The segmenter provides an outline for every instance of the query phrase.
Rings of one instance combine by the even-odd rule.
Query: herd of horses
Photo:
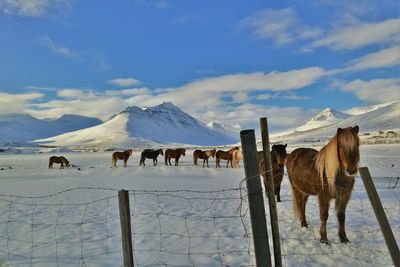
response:
[[[286,167],[292,191],[292,203],[294,214],[300,221],[301,227],[308,227],[305,213],[307,200],[311,194],[317,196],[320,210],[320,242],[328,245],[326,226],[331,198],[335,200],[336,214],[339,226],[338,235],[342,243],[349,242],[345,229],[345,212],[352,193],[360,159],[358,131],[360,127],[338,128],[334,137],[320,151],[310,148],[297,148],[288,155],[286,151],[287,145],[278,144],[271,146],[271,159],[274,189],[277,201],[281,203],[280,189],[284,174],[284,167]],[[193,164],[197,165],[199,159],[203,159],[203,167],[209,167],[209,157],[216,158],[216,168],[221,167],[220,160],[227,160],[226,167],[239,168],[239,162],[243,159],[243,155],[237,146],[227,151],[213,149],[209,150],[194,150],[193,155]],[[139,165],[145,166],[145,158],[153,159],[153,166],[157,165],[157,159],[158,155],[164,155],[165,165],[171,165],[171,159],[175,158],[175,166],[178,166],[180,157],[185,156],[186,148],[161,150],[146,149],[142,151]],[[132,148],[122,152],[113,152],[112,157],[112,166],[116,167],[117,160],[123,160],[126,168],[128,159],[132,154]],[[260,175],[263,177],[264,182],[266,186],[266,173],[263,152],[258,152],[257,156]],[[52,156],[49,160],[49,168],[52,168],[53,163],[60,163],[62,168],[71,166],[65,157],[58,157]]]

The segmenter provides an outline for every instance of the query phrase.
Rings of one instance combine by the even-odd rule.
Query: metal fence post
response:
[[[120,190],[118,193],[120,218],[121,228],[122,243],[124,267],[134,267],[133,254],[131,223],[130,207],[129,198],[129,190]]]
[[[366,190],[379,224],[387,246],[393,261],[393,262],[396,267],[400,267],[400,252],[396,241],[384,210],[377,192],[368,169],[367,167],[360,167],[359,170],[362,179]]]
[[[281,267],[282,265],[281,247],[280,240],[280,233],[279,228],[277,207],[276,204],[273,180],[272,166],[270,148],[268,127],[267,118],[260,118],[260,126],[261,130],[264,160],[266,174],[265,184],[265,188],[268,193],[267,197],[268,195],[271,224],[274,253],[275,267]]]
[[[254,130],[244,130],[240,132],[241,142],[243,153],[243,158],[248,195],[249,206],[251,221],[256,261],[257,267],[268,267],[272,266],[271,261],[271,256],[269,248],[267,228],[266,225],[266,220],[263,196],[257,160],[257,151]]]

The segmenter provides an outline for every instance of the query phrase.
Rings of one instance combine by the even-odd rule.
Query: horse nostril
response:
[[[357,169],[353,168],[351,168],[347,170],[348,174],[352,175],[356,173],[357,171]]]

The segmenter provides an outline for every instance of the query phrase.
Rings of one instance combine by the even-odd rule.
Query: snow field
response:
[[[139,152],[135,151],[126,168],[121,167],[123,161],[118,161],[118,168],[111,168],[111,153],[63,153],[76,167],[63,170],[56,169],[48,170],[47,165],[49,154],[0,155],[0,165],[4,170],[0,172],[0,206],[0,266],[121,266],[122,260],[117,192],[121,188],[132,190],[130,194],[135,263],[139,266],[254,266],[252,239],[245,232],[250,230],[245,191],[242,202],[239,187],[244,174],[243,169],[236,170],[214,167],[214,159],[210,159],[210,169],[192,165],[192,151],[188,151],[185,157],[181,158],[179,167],[167,167],[159,156],[159,165],[153,168],[151,160],[146,160],[147,167],[139,167]],[[331,246],[319,244],[319,210],[316,197],[310,197],[307,207],[308,230],[301,227],[292,215],[290,186],[286,175],[282,183],[281,195],[283,202],[277,204],[280,225],[284,266],[389,266],[393,265],[361,180],[358,176],[354,192],[346,213],[346,228],[350,244],[341,244],[337,237],[336,220],[332,201],[327,230]],[[388,188],[389,183],[394,185],[399,172],[398,145],[361,146],[362,166],[367,165],[375,179],[387,215],[396,238],[400,240],[400,184],[395,188]],[[43,198],[28,198],[10,197],[5,195],[28,196],[45,196],[64,190],[68,191]]]

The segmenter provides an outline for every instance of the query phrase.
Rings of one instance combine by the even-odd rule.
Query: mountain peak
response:
[[[296,130],[299,131],[304,131],[329,125],[333,124],[345,119],[349,118],[351,115],[338,111],[335,110],[331,108],[326,108],[313,117],[303,125],[297,128]]]

